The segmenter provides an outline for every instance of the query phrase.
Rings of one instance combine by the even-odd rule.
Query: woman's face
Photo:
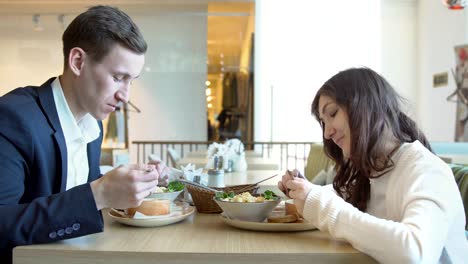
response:
[[[319,97],[319,119],[321,120],[324,136],[324,138],[328,140],[332,140],[337,146],[341,148],[344,158],[349,158],[350,154],[351,144],[351,135],[349,125],[349,120],[347,112],[341,107],[331,98],[327,96],[323,95]]]

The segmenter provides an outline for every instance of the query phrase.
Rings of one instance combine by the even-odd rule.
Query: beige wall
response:
[[[206,122],[205,86],[206,74],[206,39],[207,31],[206,4],[181,6],[166,12],[156,9],[152,12],[151,8],[139,9],[130,8],[128,12],[140,27],[149,45],[145,67],[139,79],[134,82],[131,93],[130,100],[141,109],[141,113],[131,112],[129,116],[129,140],[206,140],[207,135]],[[19,86],[40,85],[50,77],[61,74],[63,66],[61,36],[64,28],[57,20],[58,13],[50,12],[40,18],[44,29],[41,33],[33,31],[32,15],[16,14],[7,14],[0,12],[0,34],[3,38],[0,42],[0,91],[1,95]],[[76,13],[70,13],[65,16],[65,26],[81,11],[77,8]],[[135,152],[132,147],[131,161],[136,161]]]
[[[421,1],[418,1],[418,9],[417,24],[418,28],[417,41],[418,45],[417,56],[418,75],[417,92],[417,114],[419,123],[430,140],[435,141],[453,141],[455,132],[455,117],[456,113],[455,104],[446,101],[447,96],[455,90],[455,84],[450,72],[455,66],[455,59],[454,46],[467,43],[467,21],[466,10],[457,11],[448,9],[441,5],[440,1]],[[432,87],[432,74],[449,71],[449,84],[447,87],[435,88]]]

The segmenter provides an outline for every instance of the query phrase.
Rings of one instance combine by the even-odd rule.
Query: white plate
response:
[[[225,223],[236,228],[257,231],[283,232],[291,232],[311,230],[318,229],[310,223],[306,222],[300,223],[275,223],[259,222],[255,222],[236,220],[230,219],[224,215],[225,214],[221,212],[220,217]]]
[[[173,202],[180,194],[183,190],[175,192],[152,193],[148,196],[145,198],[161,199],[165,199],[171,201],[169,202]]]
[[[118,222],[127,225],[141,227],[154,227],[163,226],[179,222],[185,219],[191,215],[195,212],[195,208],[192,206],[186,206],[172,205],[171,214],[167,216],[162,216],[154,218],[146,219],[135,219],[121,216],[111,210],[108,212],[109,216]]]

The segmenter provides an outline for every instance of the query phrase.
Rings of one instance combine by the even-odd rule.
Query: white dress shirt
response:
[[[73,115],[69,107],[63,92],[62,87],[58,77],[51,83],[56,108],[65,139],[67,151],[67,177],[66,190],[85,183],[87,182],[89,173],[89,168],[87,152],[87,144],[99,137],[100,132],[101,132],[96,119],[89,114],[86,114],[82,119],[77,121]]]

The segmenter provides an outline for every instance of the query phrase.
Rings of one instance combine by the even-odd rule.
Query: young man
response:
[[[63,33],[64,70],[62,75],[47,80],[42,86],[18,88],[0,98],[0,263],[11,262],[12,248],[19,245],[49,242],[76,237],[103,231],[101,209],[110,207],[125,208],[137,206],[157,186],[159,177],[166,170],[160,165],[137,165],[121,166],[101,176],[99,170],[100,147],[102,140],[102,120],[115,110],[117,105],[128,101],[131,82],[138,77],[142,69],[147,45],[139,30],[130,17],[118,9],[106,6],[95,6],[75,18]]]

